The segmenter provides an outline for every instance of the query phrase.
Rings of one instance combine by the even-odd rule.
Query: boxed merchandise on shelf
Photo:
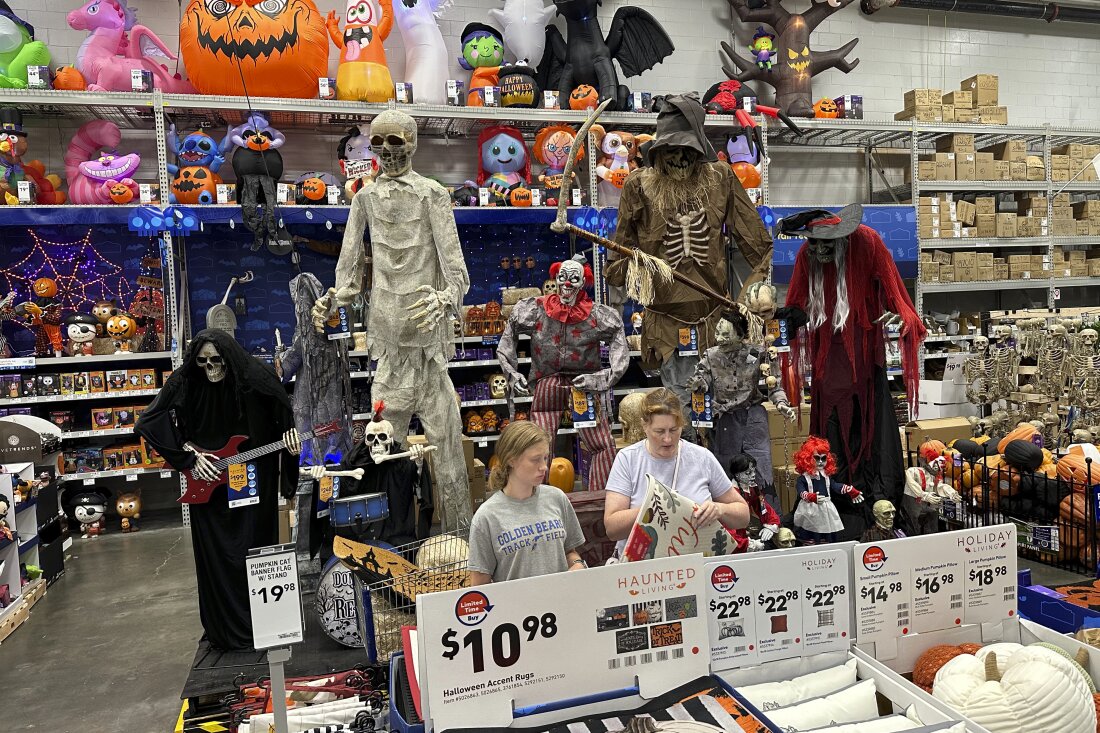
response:
[[[894,115],[894,121],[905,121],[914,120],[918,122],[943,122],[943,108],[941,104],[936,104],[904,109]]]
[[[903,96],[904,108],[911,108],[942,105],[942,90],[933,88],[920,88],[905,92]]]
[[[997,75],[987,74],[978,74],[963,80],[960,84],[960,89],[972,92],[972,106],[977,108],[997,104],[999,97],[999,80]]]
[[[975,152],[975,180],[982,181],[988,181],[997,180],[997,171],[994,165],[995,160],[993,154],[984,152]]]

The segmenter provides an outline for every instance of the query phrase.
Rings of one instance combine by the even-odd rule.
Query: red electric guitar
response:
[[[185,493],[178,499],[178,503],[193,504],[203,504],[208,502],[214,489],[228,483],[226,473],[230,465],[246,463],[260,457],[287,448],[283,439],[238,454],[239,446],[250,438],[238,435],[229,439],[223,447],[217,450],[207,450],[197,446],[193,446],[202,452],[216,456],[219,460],[211,461],[219,473],[215,480],[207,481],[199,478],[193,469],[187,472]],[[340,430],[340,421],[333,421],[317,427],[309,432],[299,434],[300,441],[304,443],[314,437],[324,437]]]

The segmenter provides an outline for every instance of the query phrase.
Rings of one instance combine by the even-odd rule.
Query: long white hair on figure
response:
[[[846,327],[849,316],[849,302],[846,275],[846,259],[847,241],[843,240],[836,245],[834,258],[836,270],[837,293],[836,304],[832,319],[834,332],[840,332]],[[811,254],[808,300],[808,324],[811,329],[816,329],[824,325],[826,318],[824,310],[824,277],[822,264],[815,256]]]

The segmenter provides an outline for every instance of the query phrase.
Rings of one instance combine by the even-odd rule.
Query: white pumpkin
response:
[[[978,655],[959,655],[940,668],[933,685],[933,695],[992,733],[1096,733],[1096,710],[1087,685],[1072,661],[1046,648],[1034,646],[1024,647],[1014,644],[996,644],[979,650]]]

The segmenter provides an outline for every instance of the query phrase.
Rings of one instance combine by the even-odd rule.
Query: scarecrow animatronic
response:
[[[821,210],[803,211],[779,222],[782,233],[808,238],[797,255],[784,311],[795,337],[791,352],[797,363],[800,341],[808,339],[808,352],[813,361],[809,433],[825,437],[837,459],[836,482],[855,485],[875,500],[885,499],[901,507],[905,480],[898,426],[887,380],[883,322],[899,320],[905,385],[911,412],[915,412],[918,379],[917,354],[926,333],[888,250],[875,230],[861,224],[862,206],[853,203],[836,214]],[[799,384],[788,387],[788,394],[800,394]],[[804,323],[807,331],[797,332]]]
[[[446,363],[454,356],[454,332],[447,314],[457,314],[470,285],[449,195],[445,188],[412,170],[412,158],[417,146],[417,123],[405,112],[387,110],[372,120],[370,144],[379,157],[382,172],[373,185],[362,188],[354,197],[336,271],[336,286],[318,300],[313,309],[314,325],[320,331],[334,307],[350,305],[362,291],[368,261],[363,240],[364,229],[370,228],[372,283],[368,328],[368,349],[378,364],[372,388],[372,401],[384,400],[396,440],[405,441],[412,412],[418,415],[431,445],[439,446],[435,466],[443,529],[448,531],[468,526],[472,512],[461,441],[462,423]]]
[[[724,297],[729,288],[727,236],[732,238],[752,270],[744,286],[766,279],[774,246],[756,210],[730,166],[721,163],[704,133],[704,108],[693,97],[673,96],[660,102],[656,136],[646,153],[648,166],[630,175],[623,187],[614,242],[663,261],[672,270]],[[641,349],[643,367],[660,369],[662,384],[676,392],[686,407],[691,399],[686,386],[700,357],[681,354],[681,331],[694,330],[699,354],[715,344],[714,329],[728,305],[666,276],[653,278],[651,291],[627,272],[638,257],[619,259],[607,267],[608,284],[627,287],[647,306],[643,315]]]
[[[503,371],[507,374],[513,394],[523,396],[534,393],[531,409],[531,419],[552,436],[556,434],[562,411],[570,405],[572,388],[591,393],[607,392],[619,381],[629,365],[629,352],[620,313],[609,306],[593,303],[585,288],[592,285],[592,272],[581,254],[552,266],[549,271],[557,284],[557,293],[520,300],[512,310],[499,344],[497,353]],[[606,415],[601,412],[596,427],[578,429],[582,445],[589,455],[588,490],[602,490],[614,460],[615,446]],[[530,334],[532,359],[531,380],[534,390],[518,371],[517,340],[520,334]],[[600,341],[609,343],[609,367],[601,368]]]

